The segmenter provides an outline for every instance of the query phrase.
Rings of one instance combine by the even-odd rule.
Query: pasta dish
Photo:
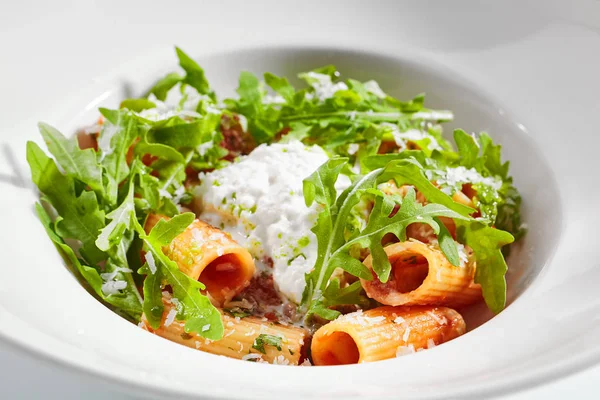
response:
[[[453,131],[454,146],[442,135],[442,124],[453,119],[452,111],[425,108],[423,94],[404,102],[389,95],[374,81],[343,79],[333,65],[299,74],[294,85],[286,78],[266,72],[262,80],[249,72],[241,72],[235,98],[218,99],[199,64],[177,48],[181,72],[165,75],[142,97],[123,100],[117,109],[100,108],[98,121],[69,138],[48,124],[38,124],[50,156],[33,141],[27,144],[27,159],[41,196],[35,208],[45,230],[84,287],[107,307],[148,332],[197,350],[253,362],[292,365],[341,365],[384,360],[432,348],[464,334],[468,330],[460,310],[482,300],[493,313],[500,312],[506,304],[505,258],[512,244],[525,234],[519,211],[521,201],[499,147],[487,133],[471,134],[459,129]]]

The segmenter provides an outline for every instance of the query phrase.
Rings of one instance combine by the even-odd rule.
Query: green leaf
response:
[[[459,267],[460,265],[460,259],[456,243],[448,230],[444,224],[436,216],[435,220],[439,227],[439,232],[437,236],[438,243],[440,248],[449,262],[454,266]]]
[[[164,219],[159,220],[157,224],[153,228],[148,237],[149,240],[160,246],[166,246],[176,237],[185,231],[186,228],[194,221],[195,217],[193,213],[188,212],[186,213],[180,214],[168,220]]]
[[[506,286],[505,275],[507,270],[507,266],[501,251],[502,247],[513,242],[514,238],[510,233],[487,226],[481,222],[472,220],[473,221],[456,221],[458,240],[467,245],[473,250],[477,265],[475,276],[475,282],[480,284],[482,288],[483,296],[487,305],[494,313],[498,313],[504,308],[506,301]]]
[[[155,95],[157,99],[163,101],[165,100],[170,89],[171,89],[178,83],[185,79],[176,73],[169,73],[164,77],[159,80],[150,90],[146,95],[146,97],[151,93]]]
[[[180,66],[185,70],[186,74],[183,82],[193,87],[201,94],[207,94],[212,95],[209,84],[205,76],[204,70],[192,59],[178,47],[176,47],[176,52],[179,59]]]
[[[362,263],[346,254],[342,253],[335,259],[334,254],[345,242],[344,234],[347,222],[351,217],[352,209],[360,200],[361,196],[366,189],[374,188],[377,183],[377,176],[381,171],[375,171],[359,179],[338,197],[334,185],[347,162],[346,158],[333,158],[322,165],[310,176],[303,181],[303,191],[306,203],[309,207],[315,201],[323,207],[312,230],[316,234],[318,247],[317,260],[312,271],[306,275],[307,284],[303,294],[302,303],[303,308],[307,311],[306,318],[320,310],[319,315],[324,316],[323,314],[334,315],[324,310],[321,297],[332,274],[336,267],[340,267],[357,276],[367,277],[371,278],[369,271]]]
[[[118,186],[130,173],[127,157],[129,149],[140,134],[136,119],[130,116],[128,110],[117,110],[99,109],[106,118],[100,137],[99,144],[105,142],[106,148],[100,147],[100,153],[101,163],[104,167],[106,172],[105,176],[109,182],[106,195],[109,202],[112,206],[117,203],[117,196]]]
[[[268,334],[260,334],[255,340],[251,347],[266,355],[266,352],[264,346],[269,345],[275,347],[278,351],[282,351],[281,343],[282,345],[282,337]]]
[[[98,209],[98,201],[94,192],[83,191],[78,198],[75,194],[74,181],[60,172],[54,162],[33,142],[27,142],[27,159],[32,172],[32,180],[61,217],[56,222],[57,233],[63,238],[69,238],[78,240],[82,243],[81,252],[89,263],[96,263],[106,258],[105,254],[96,247],[95,242],[100,230],[104,227],[104,213]]]
[[[139,98],[135,99],[126,99],[121,102],[119,107],[122,109],[124,108],[136,112],[140,112],[144,110],[149,109],[156,108],[156,104],[149,100],[144,98]]]
[[[501,146],[494,144],[490,136],[487,133],[483,132],[479,135],[482,151],[482,156],[485,161],[485,166],[489,171],[491,175],[497,175],[506,180],[508,177],[509,162],[502,163],[501,158]]]
[[[47,124],[39,122],[38,126],[51,154],[53,155],[66,174],[84,183],[99,194],[103,194],[102,174],[102,170],[97,161],[95,151],[92,149],[81,150],[79,147],[76,139],[66,139],[58,130]]]
[[[408,159],[413,159],[417,161],[420,165],[424,165],[426,158],[424,153],[420,150],[405,150],[399,153],[381,154],[370,155],[361,159],[361,164],[365,167],[367,171],[371,171],[380,168],[384,168],[392,161]]]
[[[134,202],[134,185],[130,183],[128,193],[121,205],[106,215],[107,219],[112,220],[101,231],[95,242],[97,247],[103,251],[107,251],[112,247],[121,243],[123,239],[123,235],[127,229],[130,229],[134,218],[136,218]]]
[[[140,142],[136,144],[134,151],[136,155],[143,155],[147,154],[163,159],[180,163],[185,163],[185,160],[182,154],[174,148],[170,146],[157,143]]]
[[[340,283],[339,279],[332,279],[329,283],[323,294],[324,302],[327,306],[344,305],[354,305],[367,306],[368,300],[364,294],[364,290],[359,280],[343,288],[340,288]]]
[[[402,113],[415,113],[423,109],[425,95],[422,93],[416,96],[411,100],[407,102],[403,102],[396,99],[388,95],[385,99],[386,103],[394,107],[399,109]]]
[[[384,196],[377,196],[365,228],[355,237],[336,250],[331,257],[334,261],[342,255],[344,260],[352,247],[357,246],[368,248],[373,259],[373,269],[382,283],[388,282],[391,266],[381,243],[384,236],[390,233],[394,234],[400,241],[406,240],[406,227],[413,223],[422,223],[430,225],[437,235],[440,231],[440,227],[434,218],[442,216],[457,219],[469,219],[439,204],[430,203],[424,206],[417,202],[414,190],[410,189],[404,198],[397,213],[390,217],[394,204],[389,202]]]
[[[295,89],[288,81],[285,77],[279,77],[271,73],[267,72],[264,76],[265,83],[286,100],[286,102],[291,103],[293,102],[295,94]]]
[[[310,130],[313,128],[300,122],[294,122],[290,124],[291,130],[279,140],[279,143],[289,143],[295,141],[302,141],[310,135]]]
[[[205,119],[200,119],[189,122],[184,121],[178,117],[174,117],[154,127],[148,132],[147,139],[149,143],[157,143],[172,147],[176,149],[190,148],[194,148],[200,145],[206,141],[207,135],[211,135],[216,127],[213,122]]]
[[[185,213],[168,220],[160,220],[147,236],[140,224],[136,224],[139,237],[144,241],[146,250],[150,253],[157,270],[149,275],[157,275],[149,282],[144,284],[144,309],[150,311],[153,316],[149,321],[156,328],[160,321],[155,317],[164,310],[162,304],[158,302],[162,286],[158,281],[167,283],[172,289],[173,297],[179,301],[178,318],[186,321],[184,328],[186,332],[195,332],[204,337],[213,340],[219,340],[223,335],[223,326],[220,313],[211,303],[208,298],[199,292],[205,288],[203,284],[189,277],[179,270],[178,266],[163,253],[162,247],[168,245],[173,238],[185,230],[193,220],[193,214]]]
[[[151,273],[147,263],[142,268],[143,272],[147,273],[146,277],[143,284],[143,292],[144,296],[143,307],[144,314],[151,327],[157,329],[160,327],[164,310],[164,305],[162,299],[162,281],[164,276],[161,271],[158,271]]]
[[[77,270],[94,291],[100,298],[104,298],[104,295],[101,289],[103,282],[98,272],[95,268],[81,264],[81,263],[72,249],[67,245],[65,243],[59,235],[55,232],[51,218],[41,204],[36,202],[35,206],[37,215],[48,235],[54,243],[62,252],[70,264],[77,269]]]
[[[425,175],[422,166],[416,160],[404,159],[403,160],[393,161],[386,166],[381,177],[381,181],[384,182],[393,179],[398,187],[405,185],[413,185],[422,193],[429,202],[433,203],[437,203],[446,207],[463,216],[467,216],[476,211],[470,207],[454,202],[451,197],[442,192],[431,183]]]
[[[454,139],[457,145],[458,151],[460,158],[460,165],[470,168],[474,167],[476,162],[479,157],[480,150],[477,141],[470,135],[469,135],[464,131],[460,129],[456,129],[454,132]]]
[[[240,97],[239,103],[245,115],[250,116],[255,116],[260,113],[262,106],[263,90],[257,77],[253,74],[247,71],[241,71],[239,79],[239,85],[237,91]]]
[[[324,319],[330,321],[335,319],[341,315],[339,311],[331,309],[327,307],[323,304],[322,300],[317,300],[311,304],[308,314],[309,315],[315,314]]]
[[[35,204],[36,212],[47,233],[50,238],[63,254],[69,264],[74,267],[89,286],[96,296],[108,304],[118,308],[121,313],[125,313],[128,318],[138,322],[142,313],[141,300],[135,286],[129,278],[127,281],[128,286],[123,290],[121,294],[114,294],[106,295],[102,289],[104,282],[97,269],[93,267],[83,264],[77,257],[73,250],[68,246],[54,230],[51,219],[44,208],[38,203]],[[105,270],[109,273],[114,271],[114,266],[107,262]],[[124,276],[121,272],[121,280]]]
[[[306,205],[310,206],[314,201],[327,207],[331,207],[335,201],[337,195],[335,187],[335,183],[344,165],[348,162],[348,158],[332,158],[321,166],[312,174],[303,181],[303,192]]]

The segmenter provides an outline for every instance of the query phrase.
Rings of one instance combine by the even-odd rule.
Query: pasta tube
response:
[[[389,279],[386,283],[382,283],[373,272],[373,280],[369,281],[361,279],[361,283],[369,297],[374,299],[383,304],[395,306],[402,305],[444,305],[452,307],[457,307],[473,303],[481,298],[481,287],[473,282],[475,270],[475,263],[469,260],[461,260],[461,265],[457,267],[451,265],[442,252],[436,247],[414,240],[409,240],[404,242],[393,244],[384,248],[390,262],[392,270]],[[372,271],[372,257],[368,256],[363,263]]]
[[[255,266],[253,258],[247,250],[236,243],[230,235],[206,223],[196,219],[188,228],[163,249],[165,253],[171,260],[175,261],[182,272],[194,279],[201,281],[206,287],[208,293],[216,303],[221,304],[230,299],[243,290],[249,283],[255,271]],[[147,232],[161,219],[167,217],[154,215],[149,215],[145,228]]]
[[[399,307],[384,306],[363,312],[356,312],[342,316],[320,328],[314,335],[311,346],[311,352],[314,365],[336,365],[369,362],[387,359],[435,346],[455,338],[465,333],[466,329],[465,322],[459,313],[450,308],[429,306]]]
[[[213,354],[222,355],[238,359],[289,365],[298,365],[303,356],[303,348],[307,334],[305,330],[294,327],[280,325],[253,317],[236,318],[223,314],[224,337],[216,342],[206,339],[195,333],[187,333],[184,329],[185,322],[175,319],[176,311],[168,295],[163,297],[163,303],[165,307],[160,327],[156,329],[152,329],[143,314],[142,319],[142,328],[166,339],[186,346]]]

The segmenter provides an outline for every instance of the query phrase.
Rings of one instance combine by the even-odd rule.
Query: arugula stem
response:
[[[333,240],[330,240],[325,253],[315,288],[310,300],[309,309],[313,302],[318,300],[322,293],[328,267],[329,261],[337,251],[332,254]],[[344,224],[346,221],[345,215],[350,212],[351,208],[355,205],[350,202],[345,202],[336,216],[332,231],[332,238],[338,237],[342,234],[339,230],[344,228]],[[345,198],[350,199],[356,195],[358,191],[362,190],[362,184],[375,176],[379,175],[383,171],[383,167],[370,172],[354,184],[352,189]]]
[[[449,121],[453,119],[453,115],[451,111],[441,110],[443,111],[422,111],[414,113],[390,112],[377,112],[369,111],[365,112],[353,111],[341,111],[326,113],[320,113],[293,115],[285,117],[281,117],[280,120],[284,122],[288,122],[305,120],[324,119],[333,117],[356,118],[364,119],[373,122],[394,122],[402,119],[415,120],[438,121]]]

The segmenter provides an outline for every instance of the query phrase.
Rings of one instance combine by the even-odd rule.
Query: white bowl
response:
[[[272,3],[205,5],[193,2],[168,7],[164,4],[103,2],[97,5],[80,4],[46,16],[46,9],[22,9],[0,20],[7,29],[0,42],[10,60],[0,66],[4,79],[0,108],[5,111],[0,123],[0,209],[2,214],[0,278],[0,339],[42,357],[91,374],[131,392],[159,397],[170,395],[194,398],[427,398],[491,396],[538,384],[592,365],[600,360],[599,324],[600,297],[595,294],[600,282],[598,235],[594,229],[600,225],[597,146],[596,119],[599,114],[600,26],[600,3],[582,3],[578,9],[557,4],[518,2],[518,12],[506,5],[483,5],[470,2],[437,3],[353,2],[326,3],[305,1],[293,7]],[[157,76],[176,67],[173,47],[177,43],[204,65],[209,79],[220,95],[232,94],[239,71],[291,73],[334,62],[346,76],[377,79],[386,90],[403,98],[427,91],[426,105],[455,110],[455,125],[470,131],[486,130],[504,146],[504,154],[524,198],[524,217],[530,228],[522,247],[510,258],[509,305],[501,314],[460,338],[431,350],[394,360],[353,366],[298,368],[246,363],[195,351],[144,332],[111,312],[86,292],[66,268],[32,211],[36,196],[31,187],[24,155],[25,140],[39,140],[34,123],[42,119],[69,133],[95,119],[98,105],[116,106],[122,97],[140,94]],[[466,313],[472,328],[489,316],[480,307]]]

